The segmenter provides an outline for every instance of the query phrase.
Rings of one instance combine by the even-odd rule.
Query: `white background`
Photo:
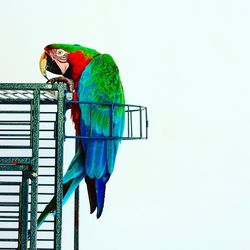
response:
[[[150,135],[149,141],[124,142],[119,151],[114,174],[108,184],[104,214],[100,220],[89,214],[88,201],[85,191],[85,184],[81,185],[80,249],[113,250],[248,250],[250,246],[250,90],[249,82],[250,46],[250,2],[242,0],[178,0],[174,1],[164,0],[131,0],[47,1],[24,1],[10,0],[0,2],[0,64],[1,82],[44,82],[38,68],[38,62],[44,46],[50,43],[78,43],[112,55],[119,66],[126,94],[127,103],[141,104],[149,107]],[[72,200],[64,207],[63,250],[73,249],[72,215]],[[65,144],[65,169],[73,154],[72,141]],[[69,121],[66,129],[73,129]]]

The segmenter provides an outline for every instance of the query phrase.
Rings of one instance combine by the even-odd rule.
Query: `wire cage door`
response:
[[[23,249],[27,248],[28,219],[28,201],[29,179],[29,170],[28,166],[24,165],[15,166],[15,165],[7,165],[3,166],[0,166],[0,174],[2,178],[4,172],[8,172],[11,174],[5,174],[5,179],[0,181],[0,195],[1,199],[0,206],[0,239],[1,245],[0,249],[16,249],[14,248],[17,244],[19,249]],[[15,174],[20,173],[18,179],[14,181],[9,179]]]

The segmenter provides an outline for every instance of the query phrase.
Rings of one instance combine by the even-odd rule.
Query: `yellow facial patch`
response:
[[[41,57],[40,60],[39,64],[40,68],[40,70],[42,74],[46,79],[47,77],[46,73],[47,65],[47,57],[45,52],[44,52]]]

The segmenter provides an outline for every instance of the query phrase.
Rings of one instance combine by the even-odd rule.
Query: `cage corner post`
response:
[[[61,243],[62,227],[62,210],[63,188],[63,156],[64,134],[65,112],[65,86],[58,84],[58,96],[57,113],[56,122],[57,120],[56,136],[57,140],[56,141],[56,167],[55,172],[56,170],[55,177],[56,175],[55,183],[56,205],[56,211],[54,229],[54,249],[57,250],[61,250],[62,242]]]
[[[31,182],[31,198],[30,231],[30,250],[36,250],[37,248],[37,219],[38,197],[38,180],[39,158],[39,132],[40,110],[40,90],[41,89],[38,88],[34,89],[33,97],[34,96],[33,102],[31,108],[32,108],[31,112],[32,116],[31,118],[32,136],[31,134],[32,140],[32,168],[31,170],[32,172],[31,177],[32,175]]]
[[[80,187],[78,186],[75,191],[74,200],[74,250],[79,250],[79,216],[80,196],[79,198],[80,191]],[[77,151],[77,147],[79,143],[79,139],[76,139],[75,147],[75,151]]]

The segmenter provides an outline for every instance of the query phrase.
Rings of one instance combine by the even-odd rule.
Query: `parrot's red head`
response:
[[[75,85],[78,85],[78,82],[81,75],[86,66],[91,60],[94,56],[99,54],[98,52],[92,49],[89,49],[79,45],[59,44],[53,44],[46,46],[40,60],[40,70],[44,77],[48,79],[46,72],[48,71],[55,74],[62,75],[74,81]]]

